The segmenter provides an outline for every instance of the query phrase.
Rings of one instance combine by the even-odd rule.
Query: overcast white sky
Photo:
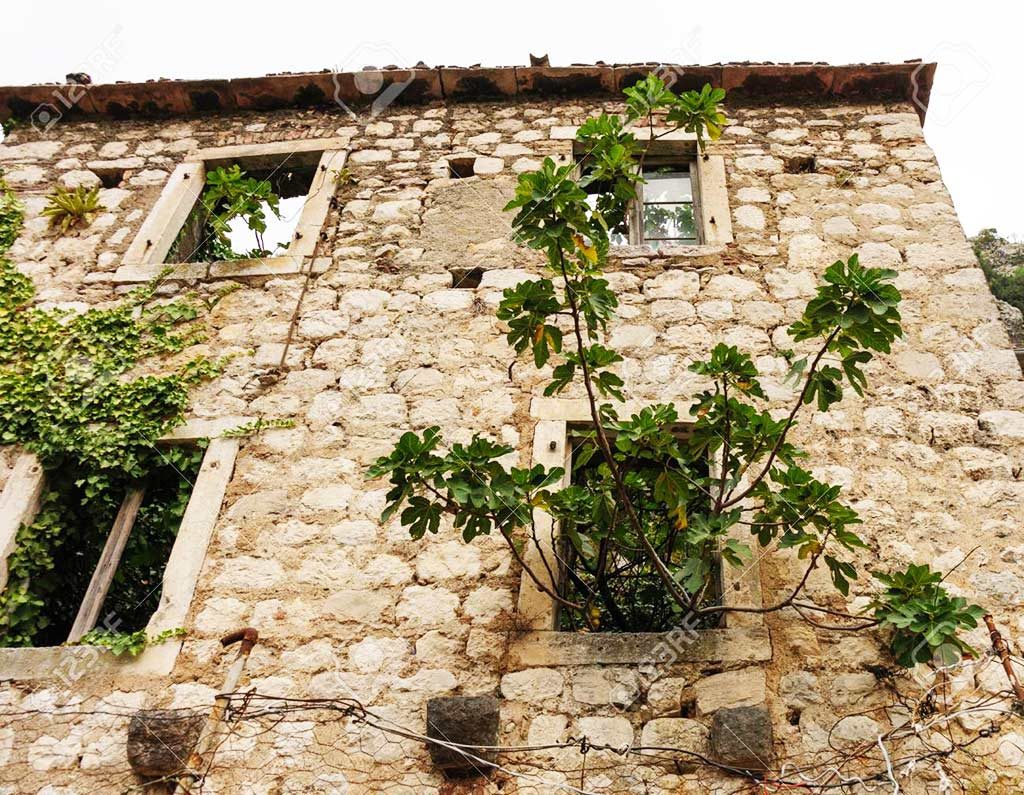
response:
[[[552,64],[647,61],[706,63],[733,60],[867,62],[922,58],[940,63],[924,132],[935,152],[968,234],[993,225],[1006,235],[1024,236],[1021,195],[1024,176],[1021,48],[1024,4],[978,0],[968,4],[863,0],[856,2],[682,2],[674,0],[617,3],[513,0],[504,3],[417,1],[317,3],[300,0],[237,3],[188,0],[166,3],[63,0],[59,2],[7,3],[3,9],[0,84],[61,81],[68,71],[88,71],[96,81],[251,76],[280,71],[310,71],[386,64],[510,65],[527,63],[529,52],[550,54]]]

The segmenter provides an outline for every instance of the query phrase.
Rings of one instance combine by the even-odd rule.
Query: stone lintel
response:
[[[596,633],[586,634],[552,631],[530,631],[513,638],[509,648],[509,670],[520,670],[533,667],[605,664],[618,665],[701,662],[763,662],[771,659],[771,645],[768,631],[763,628],[735,628],[698,630],[673,636],[668,633]]]

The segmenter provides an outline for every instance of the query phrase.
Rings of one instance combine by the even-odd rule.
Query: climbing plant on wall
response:
[[[198,469],[199,450],[161,449],[153,443],[182,420],[191,387],[218,372],[222,363],[197,356],[168,365],[164,362],[203,338],[197,321],[205,305],[188,295],[165,301],[156,300],[157,281],[139,288],[118,303],[85,311],[35,306],[33,284],[6,256],[22,227],[22,207],[10,189],[0,180],[0,444],[17,444],[37,455],[47,472],[47,488],[36,521],[21,528],[8,563],[8,585],[0,596],[0,646],[60,642],[59,626],[77,606],[70,602],[71,585],[90,575],[89,559],[98,555],[129,483],[154,481],[124,559],[125,565],[108,601],[116,603],[127,626],[140,620],[130,609],[146,591],[159,593],[154,557],[174,534],[190,489],[188,474]]]
[[[802,465],[805,454],[789,438],[802,413],[831,410],[851,390],[862,396],[867,385],[866,366],[902,335],[895,271],[861,266],[855,254],[825,268],[817,294],[787,330],[796,350],[780,352],[789,362],[795,396],[784,414],[773,413],[752,357],[733,346],[719,343],[689,368],[707,384],[686,406],[652,405],[624,415],[626,384],[615,368],[624,358],[608,345],[606,331],[619,302],[606,277],[610,231],[620,226],[637,194],[646,147],[632,131],[637,125],[648,129],[650,140],[679,129],[695,134],[699,158],[726,123],[719,107],[725,92],[708,88],[676,94],[654,75],[625,91],[626,113],[589,118],[578,129],[576,140],[585,152],[583,168],[546,159],[539,169],[521,174],[510,210],[516,242],[544,253],[548,274],[505,291],[496,316],[507,324],[507,341],[517,354],[527,354],[549,381],[543,394],[583,393],[589,406],[590,424],[574,441],[573,472],[542,466],[506,468],[499,460],[515,449],[477,435],[469,443],[444,445],[439,427],[404,434],[393,451],[370,467],[370,476],[391,478],[384,521],[396,514],[415,539],[438,531],[446,515],[469,543],[481,534],[500,533],[532,582],[559,605],[564,629],[641,631],[714,624],[725,613],[793,611],[816,626],[862,629],[881,625],[893,631],[893,653],[904,666],[931,658],[935,650],[963,649],[956,631],[976,626],[981,610],[947,594],[938,576],[916,570],[878,575],[885,589],[867,614],[850,614],[843,604],[807,597],[807,586],[816,570],[826,571],[838,596],[845,599],[860,576],[856,558],[867,547],[857,529],[863,520],[842,500],[841,487],[821,481]],[[725,605],[717,592],[719,561],[740,571],[771,548],[796,558],[804,572],[787,591],[765,595],[764,605]],[[559,536],[540,538],[533,512],[541,507],[555,518]],[[601,186],[595,202],[586,188]],[[676,433],[685,418],[690,433]]]

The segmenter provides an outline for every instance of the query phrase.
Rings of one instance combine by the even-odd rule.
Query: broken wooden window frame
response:
[[[210,439],[164,570],[160,600],[145,629],[152,636],[184,626],[213,533],[234,468],[240,445],[238,438],[223,438],[224,431],[252,421],[243,416],[214,420],[195,420],[188,422],[161,438],[158,443],[184,445]],[[171,671],[182,645],[181,641],[173,640],[163,644],[147,647],[137,658],[122,660],[91,646],[25,647],[0,648],[0,680],[27,681],[41,679],[76,680],[95,670],[108,671],[112,667],[127,674],[166,675]],[[33,455],[24,453],[19,456],[0,496],[0,591],[7,585],[6,559],[15,547],[17,533],[22,524],[31,522],[39,508],[45,484],[45,472]],[[99,590],[106,575],[94,575],[71,633],[88,631],[91,614],[98,618],[102,602]],[[127,539],[127,534],[118,535],[118,521],[127,524],[135,498],[127,494],[107,543],[111,548]],[[115,566],[108,573],[112,579]]]
[[[329,261],[319,262],[313,258],[319,235],[327,217],[335,190],[334,174],[343,168],[347,159],[349,138],[326,138],[228,146],[198,150],[175,167],[155,204],[122,258],[122,265],[111,274],[96,274],[96,280],[122,284],[141,283],[155,278],[166,269],[171,269],[169,279],[188,280],[207,280],[257,276],[276,276],[323,271]],[[235,163],[254,170],[272,169],[287,164],[293,168],[316,167],[311,186],[286,253],[278,256],[215,262],[169,263],[165,261],[178,235],[204,190],[207,170],[228,166]]]
[[[554,599],[538,587],[525,571],[521,576],[517,607],[517,625],[525,629],[510,642],[509,659],[512,670],[536,666],[591,664],[646,664],[659,654],[667,639],[675,638],[674,662],[742,660],[754,662],[770,659],[771,650],[763,615],[755,613],[724,613],[720,627],[715,628],[643,633],[580,633],[557,630],[558,606]],[[564,486],[568,480],[569,443],[575,427],[591,423],[590,407],[586,400],[535,397],[531,404],[531,417],[536,421],[533,443],[532,464],[566,468]],[[720,570],[723,605],[762,607],[759,566],[757,559],[739,570],[724,564]],[[542,549],[529,542],[523,553],[526,563],[543,580],[547,569],[541,561],[541,554],[552,555],[548,540],[553,537],[553,519],[538,507],[534,512],[534,521]],[[620,413],[627,415],[639,411],[642,405],[631,402],[620,408]],[[556,591],[558,584],[548,580],[545,585]]]

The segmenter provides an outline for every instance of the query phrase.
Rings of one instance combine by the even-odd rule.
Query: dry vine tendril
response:
[[[627,114],[591,117],[578,129],[577,140],[588,151],[583,177],[548,158],[537,171],[520,174],[515,197],[505,209],[518,211],[512,224],[516,241],[545,253],[550,274],[505,291],[496,316],[508,325],[507,343],[518,353],[530,352],[537,369],[554,364],[545,396],[582,386],[593,423],[575,457],[573,483],[560,487],[566,472],[557,467],[505,468],[497,460],[514,449],[479,436],[443,451],[439,427],[403,435],[393,452],[370,467],[370,477],[391,477],[384,522],[401,509],[400,520],[415,539],[439,529],[442,516],[449,514],[467,542],[479,535],[499,531],[533,583],[559,604],[570,625],[626,631],[662,630],[687,620],[708,622],[730,611],[769,613],[790,607],[818,627],[823,613],[843,621],[842,629],[893,628],[893,653],[904,666],[931,659],[935,649],[964,649],[957,630],[975,627],[982,610],[949,595],[926,566],[880,577],[887,590],[873,604],[874,616],[855,616],[802,598],[811,572],[823,565],[843,598],[859,575],[851,556],[866,545],[855,529],[862,520],[840,500],[840,487],[819,481],[797,463],[806,455],[787,439],[801,411],[811,405],[824,412],[841,400],[847,385],[861,396],[867,383],[863,367],[902,335],[894,270],[861,267],[856,255],[827,267],[822,285],[788,333],[810,353],[783,352],[799,394],[785,417],[773,418],[752,357],[722,343],[689,369],[711,383],[691,404],[692,434],[682,439],[672,431],[680,416],[673,404],[651,405],[625,419],[618,414],[624,383],[612,368],[624,358],[601,342],[619,302],[603,275],[609,250],[609,231],[621,223],[639,184],[645,148],[629,128],[636,124],[649,128],[651,141],[679,128],[695,134],[700,156],[726,123],[719,107],[725,92],[709,88],[676,95],[653,75],[625,91]],[[755,552],[736,530],[746,528],[758,546],[793,550],[807,568],[793,590],[767,597],[765,607],[725,606],[714,596],[715,568],[720,555],[729,566],[745,566]],[[561,558],[546,554],[532,517],[539,506],[555,517],[566,547]],[[584,189],[595,182],[603,189],[592,206]],[[569,584],[564,590],[552,586],[563,574]],[[712,458],[721,464],[719,472],[708,470]]]

